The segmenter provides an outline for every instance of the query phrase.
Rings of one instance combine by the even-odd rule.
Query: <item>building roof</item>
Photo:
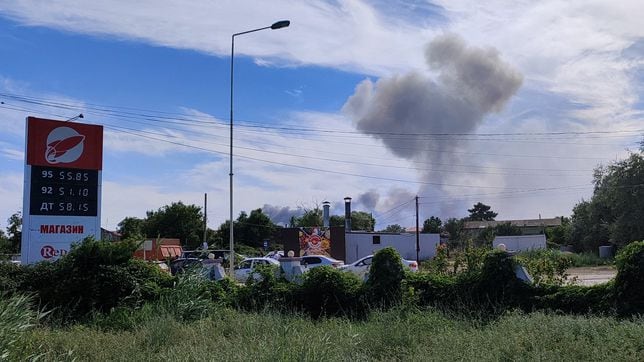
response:
[[[510,223],[512,225],[520,227],[552,227],[559,226],[563,223],[560,217],[556,217],[554,218],[535,219],[515,220],[509,220],[487,221],[466,221],[464,224],[464,229],[482,229],[488,227],[493,227],[502,224]]]

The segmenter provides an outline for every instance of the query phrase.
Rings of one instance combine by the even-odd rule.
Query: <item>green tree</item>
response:
[[[313,209],[306,210],[302,216],[298,217],[292,217],[291,220],[292,227],[314,227],[323,225],[323,211],[317,207]]]
[[[631,153],[628,158],[613,163],[605,167],[600,167],[595,170],[594,179],[595,187],[591,204],[594,213],[600,214],[602,222],[606,223],[609,231],[609,242],[621,246],[636,240],[644,240],[644,189],[644,153]]]
[[[144,224],[143,232],[148,237],[152,237],[179,238],[184,246],[193,249],[201,245],[203,234],[203,215],[199,206],[193,205],[185,205],[180,201],[158,209],[157,211],[148,211],[146,220]]]
[[[117,232],[122,235],[120,236],[124,239],[142,237],[144,228],[145,220],[135,217],[125,217],[120,223],[119,221]],[[153,235],[148,235],[149,237],[153,237]]]
[[[398,224],[391,224],[393,225],[388,225],[383,231],[383,232],[394,233],[400,233],[405,232],[405,228]]]
[[[431,218],[425,220],[423,223],[422,233],[440,233],[442,229],[442,222],[440,218],[433,216],[429,217]]]
[[[375,224],[376,222],[372,215],[369,213],[361,211],[353,211],[351,214],[351,222],[352,230],[369,231],[374,231]]]
[[[333,227],[341,227],[345,226],[345,217],[341,215],[334,215],[330,216],[330,226]]]
[[[463,236],[464,220],[455,218],[449,218],[445,223],[443,229],[449,234],[449,238],[450,242],[457,242],[462,241]]]
[[[240,214],[234,224],[234,237],[235,243],[239,243],[245,245],[253,247],[263,247],[263,240],[274,240],[275,231],[277,227],[270,219],[267,215],[263,213],[261,208],[250,211],[250,215],[243,211]],[[215,240],[226,248],[229,244],[230,236],[229,222],[223,222],[216,232]]]
[[[478,204],[473,205],[473,209],[467,209],[470,214],[467,219],[470,221],[493,221],[498,214],[498,213],[491,211],[491,207],[480,202],[476,203]]]
[[[7,229],[7,236],[10,246],[10,251],[13,253],[18,253],[20,249],[21,242],[22,228],[22,216],[20,210],[10,216],[7,221],[8,224]]]

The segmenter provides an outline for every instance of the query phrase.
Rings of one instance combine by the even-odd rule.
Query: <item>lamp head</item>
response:
[[[287,27],[290,25],[290,21],[288,20],[281,20],[283,21],[274,22],[276,23],[272,24],[270,28],[273,29],[273,30],[282,28]]]

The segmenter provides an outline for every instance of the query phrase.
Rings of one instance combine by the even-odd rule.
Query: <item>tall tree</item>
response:
[[[11,249],[11,251],[15,253],[19,252],[20,248],[22,231],[22,216],[20,210],[10,216],[7,221],[7,234]]]
[[[261,247],[264,240],[273,240],[277,226],[273,223],[267,215],[263,213],[261,208],[250,211],[250,215],[243,211],[240,214],[234,224],[234,239],[236,243],[254,247]],[[216,232],[215,238],[217,242],[223,244],[224,249],[228,247],[230,238],[228,222],[223,222]]]
[[[117,231],[123,239],[126,239],[136,237],[142,237],[144,228],[145,220],[135,217],[125,217],[118,225]]]
[[[493,221],[498,214],[498,213],[492,211],[490,206],[484,204],[480,202],[476,203],[478,204],[473,205],[473,209],[467,209],[470,214],[467,219],[470,221]]]
[[[423,223],[422,233],[440,233],[442,229],[442,222],[440,218],[433,216],[429,217],[431,218],[425,220]]]
[[[160,208],[156,211],[148,211],[143,230],[146,237],[154,237],[179,238],[183,244],[189,248],[193,249],[201,245],[201,240],[203,236],[203,215],[199,206],[193,205],[185,205],[180,201]]]

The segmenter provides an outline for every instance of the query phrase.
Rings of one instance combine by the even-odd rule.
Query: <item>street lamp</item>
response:
[[[231,38],[231,50],[230,73],[230,163],[230,169],[229,173],[230,181],[230,236],[230,276],[234,279],[234,262],[235,256],[234,252],[233,213],[233,89],[234,79],[233,75],[234,65],[234,42],[236,36],[242,35],[267,29],[271,29],[273,30],[287,27],[290,25],[290,21],[286,20],[282,20],[274,23],[270,26],[250,30],[233,34]]]

